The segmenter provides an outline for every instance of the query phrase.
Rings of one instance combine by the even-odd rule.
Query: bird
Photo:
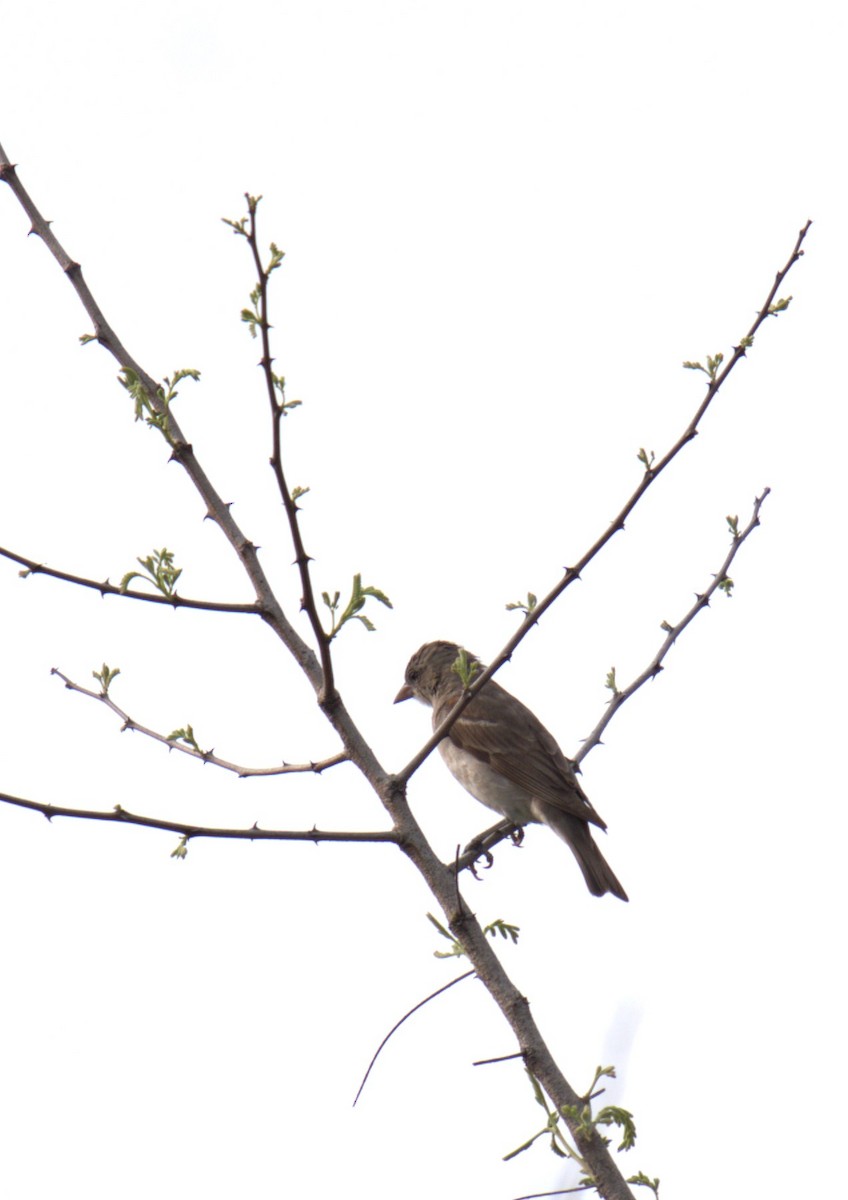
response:
[[[489,680],[468,704],[439,745],[440,755],[455,778],[476,800],[505,817],[519,828],[529,823],[545,823],[567,843],[576,858],[589,892],[598,897],[610,893],[625,902],[629,898],[593,839],[590,825],[606,831],[606,824],[584,794],[573,764],[532,711],[494,680]],[[393,702],[397,703],[413,698],[431,707],[433,730],[442,723],[463,693],[464,685],[457,668],[463,648],[448,640],[425,643],[412,656],[405,670],[405,681]],[[465,650],[466,661],[473,676],[484,669],[480,660]]]

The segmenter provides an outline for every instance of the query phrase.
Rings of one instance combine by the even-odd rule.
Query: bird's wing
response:
[[[487,763],[512,782],[557,808],[603,829],[607,827],[586,796],[569,761],[563,754],[556,741],[534,714],[510,694],[492,681],[474,698],[454,724],[448,736],[457,746]],[[434,707],[433,720],[434,728],[448,715],[458,695]]]

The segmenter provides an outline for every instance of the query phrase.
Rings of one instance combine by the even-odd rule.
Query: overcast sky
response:
[[[184,433],[261,556],[293,621],[308,635],[273,477],[258,348],[238,318],[256,279],[244,246],[221,222],[262,192],[261,235],[287,251],[272,292],[275,358],[299,407],[285,423],[288,478],[304,488],[303,531],[318,590],[344,591],[357,571],[394,601],[335,643],[340,688],[385,767],[398,770],[429,734],[425,709],[391,706],[409,656],[423,641],[445,636],[491,658],[516,628],[505,602],[548,590],[612,519],[640,478],[639,447],[662,454],[684,429],[703,394],[703,379],[680,363],[730,349],[743,336],[808,217],[815,222],[787,285],[789,312],[766,325],[690,444],[603,554],[526,640],[499,680],[532,707],[572,755],[603,713],[610,666],[623,686],[641,670],[725,558],[728,513],[747,521],[756,494],[771,486],[759,528],[734,563],[735,589],[691,625],[656,680],[623,708],[583,766],[585,788],[610,827],[602,847],[632,902],[591,898],[566,847],[541,827],[463,891],[479,917],[521,926],[519,946],[498,945],[572,1085],[582,1091],[598,1063],[618,1066],[606,1098],[634,1112],[639,1136],[621,1168],[662,1178],[663,1197],[832,1195],[844,1054],[844,546],[846,182],[844,164],[846,17],[833,3],[411,3],[152,3],[132,7],[81,0],[4,12],[0,140],[130,352],[158,379],[183,366],[202,371],[175,402]],[[518,1064],[472,1068],[472,1061],[514,1051],[510,1032],[478,983],[467,981],[414,1016],[384,1050],[356,1110],[350,1104],[376,1045],[400,1015],[463,968],[432,957],[440,943],[424,915],[433,902],[411,867],[393,848],[198,842],[177,862],[170,834],[43,817],[1,805],[0,1191],[14,1200],[138,1198],[516,1197],[577,1183],[576,1171],[539,1144],[507,1165],[500,1159],[543,1124]],[[208,824],[375,829],[387,818],[354,770],[245,782],[165,750],[49,676],[53,666],[85,685],[103,661],[121,669],[113,698],[138,721],[165,733],[191,722],[201,745],[248,766],[321,758],[337,746],[283,647],[256,621],[108,600],[0,562],[3,791],[48,803],[130,810]],[[0,309],[3,427],[0,455],[0,545],[58,568],[116,582],[154,547],[174,550],[188,597],[251,600],[235,559],[158,435],[136,423],[106,351],[77,342],[90,326],[74,294],[7,190],[0,191]],[[413,811],[444,858],[491,822],[434,757],[411,785]]]

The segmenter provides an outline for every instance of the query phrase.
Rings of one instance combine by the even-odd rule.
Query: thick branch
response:
[[[259,768],[241,766],[218,757],[211,751],[203,751],[181,740],[161,734],[138,723],[116,704],[107,692],[98,692],[79,685],[56,668],[52,668],[52,673],[62,680],[66,688],[106,705],[122,722],[122,731],[128,730],[140,733],[166,746],[170,750],[176,750],[207,764],[213,765],[236,774],[241,778],[311,772],[317,774],[349,760],[347,754],[342,752],[322,760],[317,760],[304,764],[284,763],[273,767]]]
[[[176,592],[168,596],[158,593],[151,593],[128,589],[122,589],[106,580],[101,582],[51,568],[0,546],[0,556],[20,564],[27,569],[19,573],[23,576],[39,574],[72,583],[81,587],[98,591],[102,596],[111,595],[165,605],[175,608],[186,608],[220,612],[243,613],[261,616],[261,610],[256,603],[242,604],[195,600],[182,597]]]
[[[401,847],[421,873],[446,916],[450,930],[463,947],[480,980],[490,993],[514,1032],[524,1062],[539,1082],[555,1106],[562,1112],[566,1106],[575,1106],[580,1112],[586,1102],[568,1083],[552,1056],[531,1014],[528,1001],[513,984],[461,894],[453,871],[441,863],[412,820],[408,822],[400,811],[395,816]],[[605,1200],[633,1200],[633,1195],[601,1136],[593,1129],[588,1133],[578,1120],[563,1113],[563,1117],[571,1132],[579,1152],[590,1167],[599,1195]]]

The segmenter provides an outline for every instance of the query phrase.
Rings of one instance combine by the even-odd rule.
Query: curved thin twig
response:
[[[207,764],[213,765],[236,774],[239,778],[270,776],[297,773],[319,773],[349,760],[347,753],[343,751],[324,759],[302,764],[284,763],[274,767],[258,768],[241,766],[218,757],[211,751],[201,750],[175,737],[168,737],[137,722],[114,702],[108,692],[98,691],[84,687],[72,680],[57,668],[52,668],[51,673],[61,679],[67,689],[104,704],[122,721],[122,732],[126,730],[138,732],[166,746],[170,750],[176,750]]]
[[[355,1096],[353,1103],[355,1107],[379,1055],[389,1040],[405,1021],[428,1002],[463,980],[477,973],[471,969],[435,991],[417,1004],[400,1019],[384,1037],[371,1060]]]

